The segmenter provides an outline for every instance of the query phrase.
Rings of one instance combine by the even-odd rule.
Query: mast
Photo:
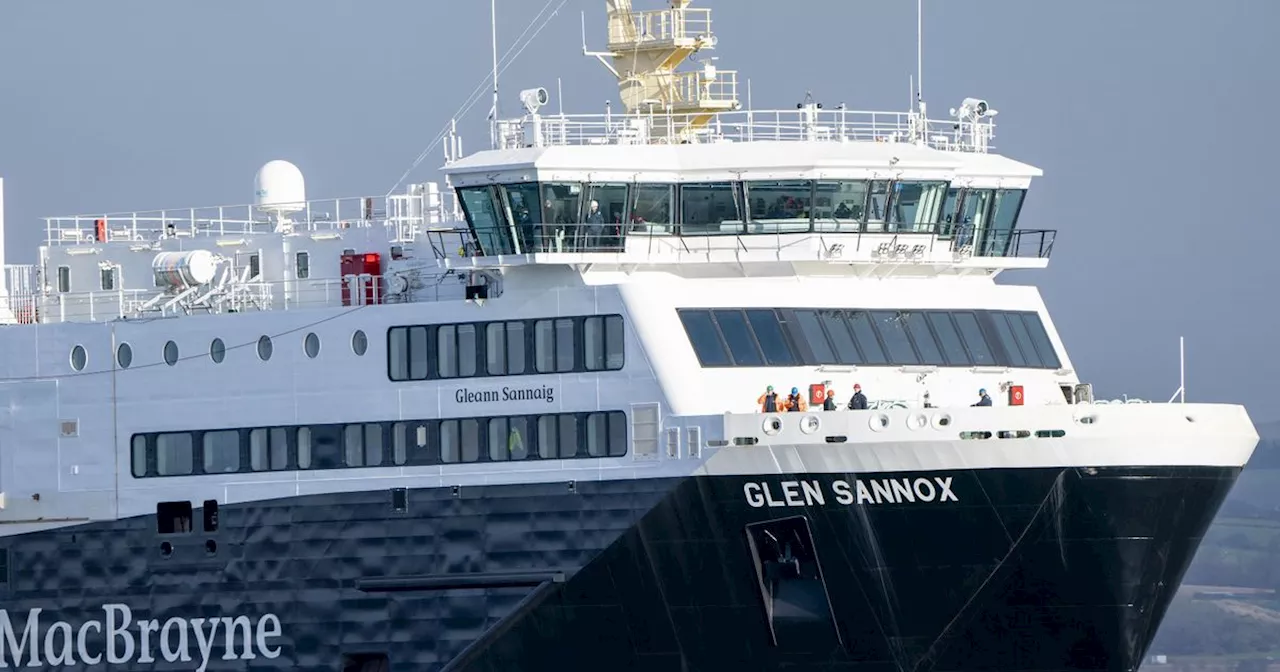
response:
[[[491,30],[493,97],[491,113],[491,137],[492,149],[498,149],[498,121],[500,117],[499,106],[500,102],[499,93],[499,65],[497,41],[496,0],[491,0]]]

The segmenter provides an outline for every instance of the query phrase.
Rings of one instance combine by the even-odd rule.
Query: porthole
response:
[[[918,430],[929,426],[929,419],[923,414],[916,413],[909,416],[907,420],[907,425],[910,430]]]
[[[211,343],[210,348],[210,354],[211,360],[215,363],[220,363],[224,362],[226,350],[224,342],[219,338],[214,338]]]
[[[803,433],[811,434],[817,431],[820,427],[821,423],[818,417],[813,415],[808,415],[803,418],[800,423],[800,428]]]
[[[881,413],[877,413],[872,415],[868,422],[871,429],[878,432],[883,431],[889,427],[890,419],[886,414]]]
[[[116,357],[118,366],[122,369],[127,369],[131,366],[132,360],[132,351],[131,346],[127,343],[120,343],[117,348]]]
[[[356,330],[353,334],[351,341],[352,350],[356,356],[362,356],[366,353],[368,345],[368,341],[365,333],[361,330]]]
[[[782,430],[783,424],[781,418],[777,416],[771,415],[765,418],[763,422],[762,428],[765,433],[771,435],[777,435]]]
[[[314,333],[308,333],[304,340],[304,350],[309,358],[315,358],[318,356],[320,349],[320,338]]]
[[[179,358],[179,350],[177,344],[173,341],[168,341],[165,345],[163,351],[164,360],[168,365],[172,366],[176,364]]]
[[[257,354],[262,361],[267,361],[271,358],[273,351],[273,346],[270,337],[264,335],[259,338],[257,345]]]
[[[935,429],[940,430],[947,427],[951,424],[951,419],[949,415],[945,414],[938,414],[933,416],[932,425]]]
[[[70,366],[76,371],[82,371],[85,367],[87,363],[87,353],[84,347],[80,345],[75,345],[71,351],[70,356]]]

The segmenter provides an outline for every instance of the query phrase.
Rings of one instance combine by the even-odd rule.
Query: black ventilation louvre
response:
[[[807,518],[797,516],[745,526],[766,619],[773,637],[773,644],[784,650],[799,651],[826,650],[841,643]]]

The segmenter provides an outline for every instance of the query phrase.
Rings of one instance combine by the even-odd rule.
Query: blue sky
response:
[[[1280,107],[1279,3],[1269,0],[1081,0],[1070,2],[1011,0],[925,0],[925,94],[936,116],[968,96],[984,97],[999,111],[998,150],[1046,171],[1031,191],[1021,225],[1060,231],[1049,270],[1006,276],[1006,280],[1038,285],[1079,372],[1102,395],[1166,400],[1178,385],[1178,336],[1187,336],[1189,401],[1245,402],[1257,422],[1280,419],[1280,396],[1269,383],[1280,374],[1275,348],[1280,229],[1271,211],[1280,137],[1269,117]],[[243,203],[251,200],[253,174],[267,159],[284,158],[302,167],[311,198],[384,194],[447,122],[490,68],[488,3],[433,0],[223,0],[213,3],[6,0],[0,4],[0,176],[5,177],[9,262],[33,261],[46,215]],[[829,106],[845,101],[853,109],[906,109],[915,60],[915,3],[910,0],[702,0],[695,6],[715,8],[719,66],[751,79],[755,107],[792,107],[809,91]],[[581,54],[580,13],[586,10],[591,46],[603,47],[604,2],[570,0],[502,78],[506,112],[518,110],[517,90],[562,82],[566,111],[597,112],[618,93],[607,70]],[[543,6],[544,0],[499,0],[499,38],[504,52]],[[465,150],[487,146],[485,98],[462,123]],[[410,178],[434,179],[442,158],[437,150]]]

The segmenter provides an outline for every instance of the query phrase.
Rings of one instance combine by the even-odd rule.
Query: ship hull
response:
[[[8,583],[0,584],[0,665],[86,670],[92,662],[130,670],[377,669],[384,654],[391,670],[857,670],[1136,670],[1203,535],[1239,472],[1230,467],[1003,469],[913,473],[720,476],[496,486],[331,494],[221,506],[215,531],[205,532],[197,509],[192,532],[158,535],[154,515],[0,539],[9,559]]]

